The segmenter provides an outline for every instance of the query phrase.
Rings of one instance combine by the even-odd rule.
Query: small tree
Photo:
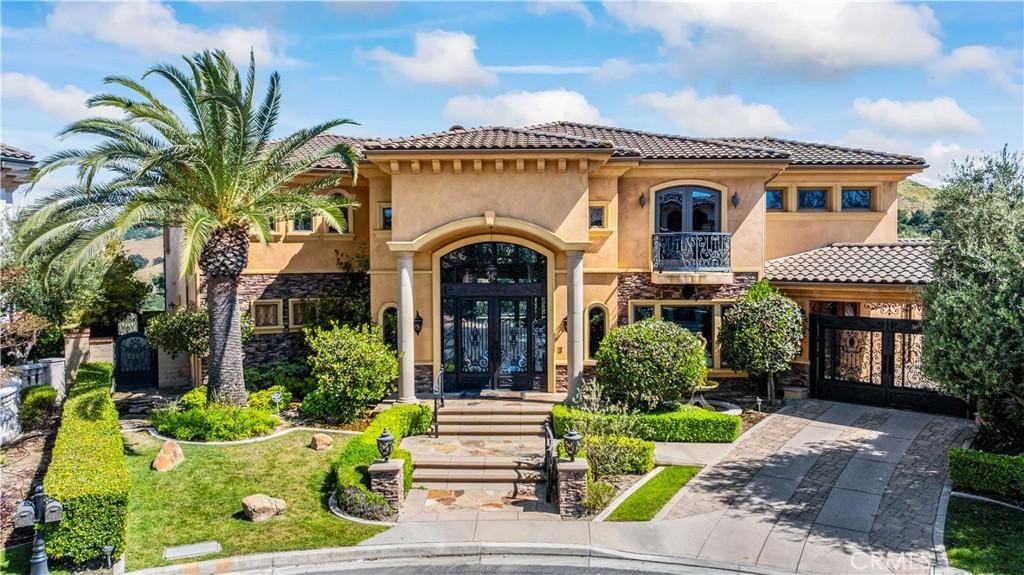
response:
[[[923,298],[926,312],[923,329],[923,365],[926,373],[952,395],[980,397],[989,410],[982,415],[998,425],[1011,422],[1015,413],[1024,413],[1024,245],[1024,168],[1021,154],[1010,154],[1004,149],[1002,154],[954,166],[954,171],[937,194],[937,213],[941,213],[932,269],[935,280],[924,289]]]
[[[109,327],[113,327],[128,314],[139,312],[152,287],[150,283],[139,279],[134,275],[138,268],[123,252],[119,251],[119,246],[115,245],[109,249],[116,250],[102,278],[96,298],[83,317],[83,324]]]
[[[600,344],[596,357],[598,377],[606,402],[633,410],[653,410],[663,402],[684,400],[705,380],[707,372],[704,343],[692,333],[672,323],[653,320],[647,320],[611,330]]]
[[[379,326],[364,326],[357,328],[334,325],[329,328],[318,327],[306,329],[306,341],[312,352],[308,358],[312,374],[316,381],[316,388],[304,398],[302,412],[311,417],[322,420],[348,422],[365,415],[371,407],[393,390],[393,382],[398,376],[398,362],[394,354],[383,340]]]
[[[770,286],[767,280],[762,279],[740,300],[723,314],[719,338],[723,362],[735,369],[745,371],[754,376],[766,375],[769,402],[775,402],[774,374],[789,369],[792,361],[800,354],[803,331],[803,315],[798,305]]]

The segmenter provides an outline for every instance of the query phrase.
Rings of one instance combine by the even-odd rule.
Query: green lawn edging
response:
[[[371,464],[380,457],[376,441],[377,437],[386,429],[391,433],[397,446],[404,437],[427,434],[432,422],[432,410],[430,406],[419,404],[405,404],[393,406],[379,413],[365,430],[349,442],[334,465],[334,469],[339,497],[339,505],[345,508],[344,492],[349,489],[355,489],[362,493],[365,499],[375,505],[380,506],[384,498],[371,492],[368,469]],[[407,492],[412,486],[412,461],[411,454],[405,450],[396,447],[392,455],[392,459],[402,459],[404,463],[404,487]],[[356,509],[344,509],[348,513],[361,517]],[[379,517],[363,517],[367,519],[376,519]]]
[[[984,493],[989,493],[1024,502],[1024,454],[1014,456],[990,453],[974,449],[962,448],[952,448],[949,453],[950,478],[955,489]]]
[[[70,388],[44,482],[45,492],[63,504],[64,514],[62,522],[45,526],[47,551],[53,559],[81,563],[103,555],[102,546],[114,545],[113,557],[120,557],[125,545],[129,488],[128,475],[117,411],[111,397],[113,366],[108,363],[85,363],[79,369],[76,382]]]
[[[607,518],[607,521],[651,521],[668,501],[700,471],[701,466],[668,466],[641,486],[615,508]]]
[[[741,428],[740,417],[714,412],[695,406],[684,405],[675,411],[656,413],[638,414],[634,416],[637,420],[638,434],[641,439],[665,442],[692,442],[731,443],[739,437]],[[591,413],[559,404],[554,406],[552,410],[553,431],[557,437],[561,437],[581,420],[591,418],[614,418],[623,416]]]

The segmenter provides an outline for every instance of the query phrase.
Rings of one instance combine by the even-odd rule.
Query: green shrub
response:
[[[63,521],[46,526],[46,546],[51,558],[80,563],[103,555],[102,546],[114,545],[113,558],[123,554],[126,533],[129,487],[127,470],[117,411],[110,395],[113,367],[110,363],[86,363],[81,366],[64,406],[62,422],[56,438],[50,463],[44,481],[45,492],[63,503],[64,509]]]
[[[206,386],[201,386],[188,391],[178,399],[177,406],[179,410],[184,411],[195,409],[201,409],[207,407],[207,398],[208,390]]]
[[[383,340],[379,326],[364,326],[357,328],[333,325],[329,328],[316,327],[306,331],[306,341],[312,352],[309,357],[312,373],[316,381],[316,388],[305,397],[301,411],[306,415],[319,420],[348,422],[357,419],[367,413],[371,406],[377,403],[393,390],[393,382],[398,376],[398,363],[394,354]]]
[[[611,475],[623,475],[644,474],[653,469],[655,462],[654,454],[655,446],[653,442],[635,438],[615,436],[591,436],[583,438],[583,443],[577,457],[586,458],[595,478],[601,478]],[[559,457],[567,457],[563,440],[558,447]]]
[[[583,504],[589,514],[596,515],[606,508],[614,498],[617,492],[616,487],[612,484],[605,481],[595,480],[592,474],[588,473],[587,482],[587,492]]]
[[[284,386],[276,385],[250,394],[248,400],[248,404],[251,409],[257,409],[269,412],[276,413],[282,408],[287,408],[290,404],[292,400],[292,395]],[[276,405],[271,396],[279,392],[281,396],[280,402]]]
[[[281,421],[275,416],[264,410],[217,404],[211,404],[204,408],[196,408],[180,411],[174,407],[155,409],[150,415],[150,420],[156,430],[163,435],[186,441],[232,441],[270,434]]]
[[[973,449],[954,448],[949,451],[950,477],[955,489],[992,494],[1024,502],[1024,454],[1016,455],[1005,455],[989,453]]]
[[[605,398],[610,403],[637,410],[653,410],[662,402],[687,400],[694,389],[705,381],[707,372],[704,342],[692,333],[672,323],[652,320],[647,320],[614,329],[601,341],[595,360],[598,378],[603,387]]]
[[[689,405],[682,405],[677,410],[658,413],[648,413],[630,414],[634,421],[632,427],[636,436],[644,440],[669,442],[707,442],[728,443],[734,441],[740,434],[741,423],[739,417],[715,412]],[[552,410],[553,431],[557,437],[561,437],[572,428],[582,429],[584,420],[622,418],[619,414],[602,414],[592,413],[561,405],[555,405]]]
[[[312,377],[308,363],[303,359],[299,361],[276,361],[262,364],[257,367],[248,367],[244,369],[245,382],[247,389],[251,392],[269,388],[275,386],[282,386],[288,390],[294,398],[302,399],[316,387],[316,380]]]
[[[55,413],[57,394],[56,389],[48,386],[34,386],[21,389],[19,413],[23,429],[35,429],[43,427]]]
[[[386,429],[394,436],[396,447],[404,437],[426,434],[430,428],[432,417],[432,410],[428,405],[406,404],[394,406],[378,414],[363,433],[354,438],[346,445],[334,467],[337,485],[338,501],[342,509],[355,516],[373,519],[376,515],[367,511],[371,516],[360,515],[367,500],[371,503],[380,498],[369,491],[369,481],[368,468],[379,456],[375,439]],[[412,461],[411,454],[405,450],[395,447],[392,458],[404,460],[404,488],[407,492],[412,487]],[[355,498],[349,493],[351,489],[357,489],[367,496],[363,499]],[[345,507],[345,502],[353,502],[353,507]]]

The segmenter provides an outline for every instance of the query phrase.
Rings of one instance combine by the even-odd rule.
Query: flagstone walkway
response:
[[[928,573],[941,555],[934,544],[941,541],[948,447],[960,445],[975,432],[968,420],[855,405],[809,400],[794,402],[748,431],[720,461],[706,468],[684,488],[653,523],[613,523],[582,521],[503,520],[480,512],[465,519],[425,524],[404,523],[366,541],[366,545],[404,543],[508,542],[592,545],[628,552],[679,557],[803,573]]]

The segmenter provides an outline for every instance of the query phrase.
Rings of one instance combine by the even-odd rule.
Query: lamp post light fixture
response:
[[[64,508],[60,502],[45,495],[42,485],[36,485],[30,500],[20,500],[15,503],[15,528],[21,528],[35,526],[35,535],[30,562],[30,575],[49,575],[48,560],[45,550],[45,541],[43,533],[39,526],[43,524],[61,522]]]
[[[104,554],[106,560],[106,564],[108,569],[112,569],[112,554],[115,548],[113,545],[104,545],[101,549]]]
[[[581,447],[582,437],[575,429],[573,429],[564,436],[565,446],[571,462],[575,461],[575,457]]]
[[[377,439],[377,446],[380,454],[385,462],[388,461],[393,451],[394,445],[394,438],[386,428],[383,432]]]
[[[418,310],[415,312],[414,323],[414,331],[417,336],[420,334],[423,326],[423,319]]]

